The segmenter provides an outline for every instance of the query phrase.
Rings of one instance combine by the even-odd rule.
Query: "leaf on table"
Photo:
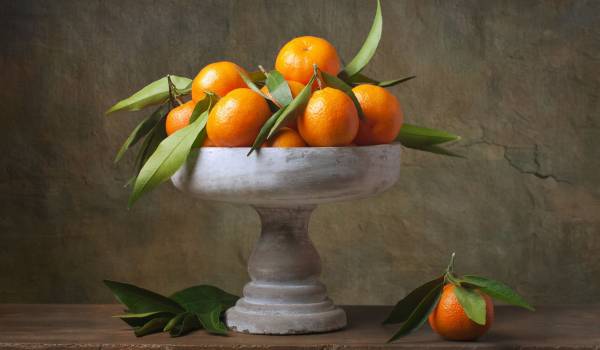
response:
[[[378,46],[382,33],[382,14],[380,1],[378,0],[376,12],[370,31],[366,39],[361,48],[354,58],[344,67],[343,74],[347,76],[352,76],[360,72],[369,62],[373,56]]]
[[[387,342],[392,342],[409,333],[421,327],[437,304],[441,294],[443,283],[441,283],[435,287],[425,296],[411,313],[407,320],[403,323],[401,327]]]
[[[168,331],[171,337],[177,337],[182,336],[194,330],[201,329],[202,327],[196,315],[192,313],[187,312],[181,314],[174,318],[165,326],[164,331]]]
[[[141,327],[134,328],[134,333],[137,337],[141,337],[150,334],[154,333],[161,332],[170,319],[169,317],[161,317],[157,318],[153,318]]]
[[[130,326],[135,328],[136,327],[141,327],[149,321],[154,318],[168,317],[172,317],[175,315],[169,312],[155,311],[156,312],[136,313],[130,313],[119,315],[112,316],[116,318],[119,318]]]
[[[481,294],[475,290],[455,285],[455,288],[453,290],[460,304],[464,310],[469,319],[480,325],[485,325],[486,321],[486,304],[485,300]]]
[[[224,311],[235,304],[239,297],[235,295],[226,292],[220,288],[208,285],[199,285],[197,286],[193,286],[177,292],[170,296],[170,298],[179,304],[187,311],[197,313],[206,313],[212,311],[217,305],[220,311]]]
[[[287,82],[281,73],[276,70],[269,71],[266,81],[266,85],[273,100],[281,106],[286,106],[290,104],[293,98],[291,91]]]
[[[443,283],[445,277],[441,276],[420,286],[411,292],[396,304],[387,318],[382,324],[395,324],[405,322],[418,305],[425,297],[429,292]]]
[[[321,76],[323,77],[324,81],[327,86],[335,88],[342,91],[348,95],[351,99],[355,106],[358,113],[358,116],[362,119],[364,119],[364,115],[362,109],[358,100],[356,96],[352,90],[352,87],[347,84],[339,78],[322,71],[321,72]]]
[[[498,300],[533,311],[535,310],[527,301],[507,285],[501,282],[494,280],[482,277],[471,275],[465,275],[460,279],[461,283],[465,283],[472,286],[476,287],[489,296]]]
[[[267,135],[267,139],[271,138],[279,129],[284,124],[288,117],[292,115],[299,108],[300,108],[306,104],[310,96],[313,84],[316,78],[317,73],[317,69],[315,65],[314,72],[310,80],[302,90],[292,101],[289,105],[283,108],[284,110],[278,117]]]
[[[192,147],[206,124],[208,116],[208,111],[204,111],[194,122],[170,135],[159,144],[156,150],[148,159],[146,163],[140,171],[135,181],[133,191],[129,201],[129,208],[139,199],[142,194],[146,193],[171,177],[185,162],[189,154]]]
[[[172,330],[176,325],[181,324],[188,313],[189,312],[182,312],[182,313],[175,315],[172,316],[172,317],[163,329],[164,332],[168,332]]]
[[[140,122],[128,137],[124,143],[121,147],[116,156],[114,162],[117,163],[123,156],[128,149],[136,144],[140,140],[153,130],[169,112],[170,108],[169,104],[165,103],[159,107],[149,116]]]
[[[176,314],[184,311],[182,307],[174,301],[157,293],[130,284],[107,280],[104,280],[105,285],[110,289],[118,301],[127,307],[129,313],[143,313],[161,311]]]
[[[151,105],[159,104],[165,102],[169,96],[169,91],[168,76],[164,77],[151,83],[129,97],[119,102],[106,111],[106,114],[112,113],[118,111],[136,111]],[[178,90],[180,89],[184,91],[191,85],[192,80],[188,78],[178,76],[170,75],[170,79]]]
[[[200,322],[206,331],[213,334],[224,335],[228,334],[228,330],[226,326],[220,319],[221,312],[219,306],[214,306],[212,310],[202,313],[196,313],[197,316]]]

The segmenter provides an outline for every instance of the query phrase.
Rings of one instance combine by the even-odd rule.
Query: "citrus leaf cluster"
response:
[[[130,284],[113,281],[105,280],[105,284],[111,291],[117,300],[126,307],[124,314],[114,316],[122,320],[133,328],[135,335],[139,337],[158,332],[169,332],[170,336],[175,337],[181,336],[198,329],[203,329],[212,334],[226,335],[228,330],[222,320],[226,310],[235,304],[239,297],[228,293],[216,287],[208,285],[193,286],[177,292],[168,297]]]

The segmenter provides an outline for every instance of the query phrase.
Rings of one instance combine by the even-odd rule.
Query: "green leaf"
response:
[[[310,80],[302,90],[292,101],[288,106],[284,107],[284,111],[279,115],[269,133],[267,139],[273,136],[284,123],[288,117],[292,115],[298,108],[305,105],[309,98],[311,93],[313,83],[316,78],[316,67],[313,75]]]
[[[254,151],[260,149],[262,145],[266,139],[269,132],[279,117],[284,111],[286,107],[280,109],[276,112],[264,123],[255,140],[250,150],[247,155],[248,156]]]
[[[282,106],[286,106],[290,104],[293,98],[291,91],[287,82],[281,73],[276,70],[272,70],[268,75],[266,82],[266,85],[273,100]]]
[[[262,71],[258,70],[258,71],[249,72],[248,74],[248,78],[254,83],[264,83],[266,79],[266,77],[264,73]]]
[[[139,140],[143,138],[154,129],[154,128],[168,113],[170,109],[168,104],[164,104],[159,107],[148,117],[138,124],[126,140],[118,152],[114,161],[116,163],[119,161],[128,149],[136,144]]]
[[[533,311],[536,310],[517,293],[504,283],[482,277],[471,275],[467,275],[460,279],[461,283],[465,283],[478,288],[484,293],[498,300]]]
[[[378,0],[376,12],[370,31],[363,45],[357,54],[346,66],[343,71],[347,76],[352,76],[360,72],[369,62],[373,56],[378,46],[382,33],[382,15],[380,1]]]
[[[364,119],[364,115],[361,107],[359,102],[357,98],[352,90],[352,87],[347,84],[339,78],[322,71],[320,71],[326,85],[337,89],[342,91],[350,97],[356,108],[359,116],[362,119]]]
[[[172,330],[175,326],[181,324],[188,313],[189,312],[184,312],[179,314],[178,314],[171,318],[169,322],[167,323],[163,329],[164,332],[168,332]]]
[[[429,292],[419,303],[411,313],[407,320],[403,323],[401,327],[387,342],[392,342],[405,335],[419,328],[424,324],[432,310],[434,309],[438,302],[442,291],[443,283],[440,283]]]
[[[136,111],[151,105],[159,104],[165,102],[169,96],[169,85],[167,76],[166,76],[148,85],[126,99],[120,101],[105,112],[107,114],[119,111]],[[175,86],[179,90],[186,91],[191,84],[192,80],[188,78],[170,75],[170,77]]]
[[[418,148],[408,147],[409,148],[436,154],[443,155],[460,158],[465,158],[465,156],[454,152],[442,147],[438,145],[429,145],[427,146],[423,146]]]
[[[420,286],[411,292],[397,303],[383,324],[393,324],[405,322],[418,305],[425,297],[429,292],[443,283],[445,277],[441,276]]]
[[[462,286],[455,285],[453,291],[464,310],[466,315],[474,322],[481,325],[485,325],[486,321],[486,304],[485,300],[482,295],[475,290],[461,287]]]
[[[173,314],[177,314],[184,311],[182,307],[174,301],[168,298],[156,293],[130,284],[107,280],[104,280],[105,285],[110,289],[115,296],[117,300],[128,308],[129,313],[144,313],[161,311],[162,312],[168,312]]]
[[[264,98],[268,100],[272,100],[260,90],[248,75],[246,75],[243,71],[239,70],[238,71],[238,72],[242,78],[249,88],[260,95]]]
[[[208,111],[204,111],[194,122],[172,134],[161,142],[154,153],[151,155],[136,178],[132,194],[129,200],[129,208],[142,195],[168,179],[184,164],[188,156],[193,145],[206,124],[208,116]],[[198,111],[195,107],[192,116]]]
[[[165,317],[173,317],[173,314],[169,312],[155,311],[156,312],[136,313],[131,313],[120,315],[116,315],[112,317],[119,318],[130,326],[133,327],[140,327],[142,326],[152,319],[156,318]]]
[[[158,318],[154,318],[149,321],[141,327],[134,328],[134,333],[137,337],[141,337],[150,334],[154,333],[161,332],[169,320],[171,318],[165,317]]]
[[[177,292],[170,296],[170,298],[179,304],[187,311],[197,313],[205,313],[210,312],[217,306],[221,312],[234,305],[239,298],[238,296],[226,292],[219,288],[208,285],[197,285]]]
[[[460,136],[449,133],[445,131],[429,128],[414,125],[406,123],[404,123],[396,139],[396,140],[406,147],[419,149],[425,146],[435,145],[452,141],[460,140]]]
[[[417,77],[415,76],[411,76],[403,78],[384,81],[379,81],[375,79],[369,77],[361,73],[358,73],[353,76],[346,79],[346,82],[352,85],[366,84],[370,84],[377,85],[383,87],[389,87],[397,85],[408,81]]]
[[[194,330],[201,329],[202,327],[196,315],[192,313],[185,313],[182,322],[178,323],[171,329],[169,331],[171,337],[177,337],[182,336]]]
[[[211,310],[204,313],[198,313],[196,314],[200,322],[206,331],[210,333],[222,335],[227,335],[228,330],[224,323],[220,319],[221,312],[222,312],[218,306],[216,306]]]

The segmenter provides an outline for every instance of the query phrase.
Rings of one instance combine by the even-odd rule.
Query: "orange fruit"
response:
[[[357,98],[361,106],[365,118],[361,120],[358,134],[355,140],[355,144],[362,145],[386,144],[393,142],[399,132],[403,122],[403,115],[400,104],[395,96],[382,87],[366,84],[353,87],[353,91]]]
[[[201,100],[205,97],[205,91],[210,91],[221,97],[225,96],[229,92],[237,88],[248,87],[240,75],[239,71],[246,73],[244,69],[234,63],[227,61],[221,61],[215,63],[209,64],[203,68],[199,72],[192,82],[192,99],[197,102]]]
[[[298,133],[298,132],[290,128],[284,127],[277,131],[277,132],[274,136],[269,142],[268,147],[279,147],[283,148],[294,147],[305,147],[307,146],[305,142]]]
[[[336,146],[347,146],[351,144],[355,138],[357,134],[359,126],[359,120],[357,111],[350,97],[340,90],[327,87],[313,93],[306,106],[303,113],[298,118],[297,123],[300,134],[307,144],[311,146],[323,147]]]
[[[454,292],[455,285],[447,284],[444,288],[438,304],[429,316],[428,321],[432,329],[443,337],[450,340],[460,340],[464,341],[476,339],[485,333],[492,325],[494,318],[494,310],[491,298],[487,295],[478,291],[484,298],[486,302],[486,321],[485,325],[480,325],[469,319],[459,302]]]
[[[286,80],[293,80],[307,85],[313,73],[313,64],[317,64],[318,68],[323,71],[332,75],[336,75],[340,72],[341,64],[340,59],[334,46],[326,40],[318,37],[310,36],[296,37],[284,45],[279,52],[276,59],[275,66],[276,70],[282,73]]]
[[[291,81],[287,81],[289,87],[293,98],[294,98],[301,92],[305,85],[295,81],[289,80]],[[294,114],[288,117],[285,122],[283,126],[291,128],[297,130],[296,118],[299,113],[298,109]],[[261,90],[264,94],[271,98],[271,96],[267,86],[266,85],[261,88]]]
[[[208,136],[216,146],[223,147],[244,147],[251,146],[263,125],[271,114],[269,107],[265,99],[257,93],[248,88],[239,88],[230,92],[219,100],[209,114],[206,127]]]
[[[189,123],[190,118],[197,102],[189,101],[185,103],[172,109],[167,115],[165,122],[165,127],[167,135],[170,135],[180,129],[186,127]]]

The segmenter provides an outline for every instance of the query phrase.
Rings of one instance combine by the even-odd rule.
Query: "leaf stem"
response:
[[[321,73],[317,65],[318,64],[313,64],[313,66],[314,74],[315,74],[319,90],[322,90],[322,79],[320,73]]]
[[[258,65],[259,70],[265,75],[265,78],[268,78],[269,77],[269,73],[266,71],[262,65]]]

